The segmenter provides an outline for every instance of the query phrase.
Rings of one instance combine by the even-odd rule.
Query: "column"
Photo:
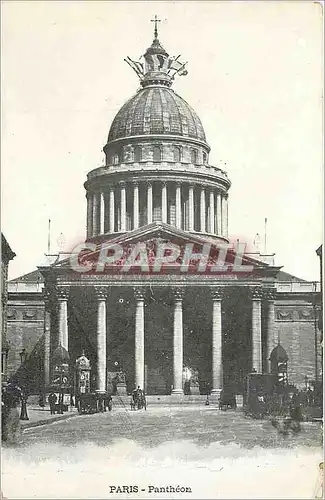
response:
[[[68,351],[68,305],[69,287],[59,287],[57,290],[58,295],[59,313],[59,336],[58,340],[60,345]]]
[[[268,372],[271,373],[271,367],[269,359],[273,348],[277,346],[277,333],[275,327],[275,305],[276,289],[272,289],[266,290],[264,296],[267,301],[267,342],[266,340],[267,348],[266,357]]]
[[[181,205],[181,185],[182,184],[178,183],[176,185],[176,227],[180,229],[181,229],[181,220],[182,216]]]
[[[114,233],[115,231],[115,199],[114,188],[112,187],[111,186],[109,195],[110,199],[110,209],[109,214],[110,218],[109,225],[109,229],[110,233]]]
[[[148,224],[152,223],[153,213],[153,205],[152,188],[152,184],[150,181],[147,185],[147,222]]]
[[[223,288],[211,288],[212,304],[212,385],[211,394],[219,394],[222,389],[223,385],[223,378],[222,355],[222,313],[221,313],[223,293],[224,292]]]
[[[194,186],[190,184],[189,187],[189,231],[194,231]]]
[[[100,192],[100,234],[104,234],[105,230],[104,232],[105,213],[105,202],[104,193],[102,192]]]
[[[50,383],[50,349],[51,327],[51,308],[50,295],[49,291],[44,291],[44,301],[45,305],[44,318],[44,383],[45,387],[48,387]]]
[[[200,198],[200,231],[204,233],[206,232],[206,213],[205,194],[205,188],[202,187],[201,189]]]
[[[222,218],[221,213],[222,215],[221,199],[221,195],[219,191],[217,194],[217,226],[216,231],[217,235],[222,235]]]
[[[121,232],[125,232],[126,230],[126,188],[124,183],[121,183],[120,186],[120,192],[121,212]]]
[[[228,237],[228,194],[226,194],[225,199],[225,221],[224,236],[227,237]]]
[[[210,192],[209,207],[210,211],[209,216],[210,221],[209,222],[210,227],[209,228],[209,232],[214,235],[215,231],[214,225],[215,217],[214,196],[214,192],[212,189]]]
[[[102,393],[106,391],[106,323],[106,302],[108,294],[108,289],[105,287],[95,287],[95,292],[97,300],[97,369],[96,392]]]
[[[226,196],[223,192],[221,199],[221,212],[222,216],[221,227],[221,234],[222,236],[226,236],[227,232],[227,201]]]
[[[87,200],[87,239],[92,237],[93,233],[92,215],[93,211],[93,199],[92,194],[88,192],[86,196]]]
[[[139,188],[138,183],[134,183],[133,188],[133,229],[137,229],[139,226]]]
[[[262,343],[261,320],[261,306],[262,290],[259,286],[251,289],[252,305],[252,370],[256,369],[257,373],[262,373]]]
[[[135,321],[135,387],[141,386],[139,387],[144,390],[144,291],[140,288],[135,288],[134,293],[136,302]]]
[[[167,183],[163,181],[162,186],[161,198],[162,200],[162,222],[167,223]]]
[[[99,231],[98,208],[99,210],[99,193],[97,192],[96,191],[93,195],[93,236],[94,236],[98,235]]]
[[[183,394],[183,387],[182,383],[183,373],[183,289],[174,289],[174,320],[173,343],[173,385],[172,394]]]

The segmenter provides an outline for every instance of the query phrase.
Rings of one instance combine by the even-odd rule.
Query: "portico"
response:
[[[77,357],[81,344],[91,359],[94,370],[92,374],[93,386],[99,392],[105,391],[107,384],[107,372],[114,370],[114,362],[126,375],[128,390],[135,386],[144,387],[149,394],[183,394],[183,372],[186,367],[198,369],[201,394],[211,389],[212,394],[219,394],[224,384],[242,385],[246,374],[254,369],[261,373],[268,370],[264,360],[268,358],[269,350],[274,345],[271,289],[259,284],[242,282],[239,287],[225,281],[215,284],[210,280],[200,278],[189,284],[176,279],[148,280],[144,279],[122,284],[115,283],[106,276],[105,283],[78,282],[74,281],[63,285],[58,284],[52,288],[53,320],[51,345],[64,344],[72,358]],[[241,318],[241,325],[233,319],[231,311],[235,302],[237,306],[236,316]],[[261,322],[268,325],[262,338]],[[229,353],[236,349],[236,356]],[[57,332],[53,327],[57,324]]]

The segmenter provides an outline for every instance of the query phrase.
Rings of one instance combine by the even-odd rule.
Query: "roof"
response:
[[[278,361],[288,361],[288,356],[284,348],[283,348],[279,343],[272,351],[269,359],[272,360],[274,359]]]
[[[69,361],[70,359],[70,357],[68,351],[61,345],[59,345],[54,351],[52,357],[53,361],[62,362]]]
[[[2,261],[6,260],[7,262],[13,259],[16,255],[11,248],[2,232],[1,235],[1,255]]]
[[[38,269],[24,275],[22,275],[9,281],[11,283],[21,282],[36,283],[44,282],[44,279],[42,275]]]
[[[281,270],[280,270],[277,275],[276,279],[278,280],[276,281],[281,281],[298,282],[304,282],[307,280],[302,279],[288,273]]]
[[[170,135],[181,136],[206,142],[206,136],[201,122],[198,116],[188,103],[179,96],[172,90],[168,88],[160,86],[152,86],[141,89],[129,100],[124,104],[113,120],[109,133],[108,142],[127,137],[142,135]]]

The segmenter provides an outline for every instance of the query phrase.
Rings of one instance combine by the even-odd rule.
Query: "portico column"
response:
[[[93,198],[92,194],[88,192],[86,196],[87,200],[87,238],[91,238],[93,234],[92,214],[93,212]]]
[[[221,232],[222,236],[227,236],[227,200],[226,195],[224,192],[222,195],[221,202],[222,208],[221,206],[222,220],[221,227],[222,225]]]
[[[172,394],[183,394],[183,387],[182,383],[183,371],[183,289],[173,289],[174,297],[174,321],[173,344],[173,385]]]
[[[97,286],[99,287],[95,287],[95,292],[97,300],[97,371],[96,392],[102,393],[106,391],[106,302],[108,294],[108,289],[105,287],[101,287]]]
[[[121,211],[121,232],[125,232],[126,230],[126,188],[124,183],[121,183],[120,186],[120,191]]]
[[[262,343],[261,320],[261,305],[262,291],[260,287],[256,287],[251,289],[252,305],[252,370],[256,369],[257,373],[262,373]]]
[[[201,189],[200,198],[200,231],[204,233],[206,232],[206,213],[205,194],[205,188],[202,187]]]
[[[153,217],[153,206],[152,187],[152,183],[150,182],[148,182],[147,187],[147,222],[148,224],[152,223]]]
[[[59,336],[58,340],[60,345],[68,351],[68,305],[69,287],[59,287],[57,290],[58,295],[59,313]]]
[[[162,200],[162,222],[167,223],[167,183],[163,181],[162,186],[161,198]]]
[[[217,235],[222,235],[222,212],[221,199],[221,195],[219,191],[217,194],[217,226],[216,231]]]
[[[112,186],[110,189],[109,198],[110,202],[109,217],[109,231],[110,233],[114,233],[115,231],[115,196],[114,189]]]
[[[50,361],[51,327],[51,308],[50,295],[49,291],[44,291],[44,302],[45,306],[44,317],[44,383],[47,388],[50,383]]]
[[[139,387],[144,390],[144,291],[140,288],[135,288],[134,293],[136,301],[135,322],[135,387],[141,386]]]
[[[176,185],[176,227],[180,229],[181,229],[182,212],[181,207],[181,185],[182,184],[178,183]]]
[[[194,189],[193,185],[190,184],[189,187],[189,231],[194,231]]]
[[[215,215],[214,196],[214,192],[212,189],[210,192],[209,206],[210,210],[209,216],[210,220],[210,225],[209,232],[212,234],[216,233],[215,232],[214,224],[215,222]]]
[[[267,342],[266,340],[267,348],[267,364],[268,372],[271,373],[271,368],[269,359],[273,348],[277,346],[277,336],[275,328],[275,304],[276,290],[271,289],[265,291],[265,297],[267,301]]]
[[[101,190],[100,195],[100,234],[104,234],[105,230],[104,232],[105,213],[105,199],[104,194]]]
[[[99,207],[99,193],[97,192],[96,191],[93,195],[93,224],[92,222],[93,230],[93,236],[94,236],[98,235],[99,229],[98,211]]]
[[[133,186],[133,229],[137,229],[139,226],[139,187],[137,181]]]
[[[226,194],[225,197],[225,223],[224,236],[227,237],[228,237],[228,194]]]
[[[219,395],[223,385],[223,377],[222,354],[222,314],[221,310],[222,306],[222,300],[224,292],[223,288],[211,288],[212,304],[212,386],[211,393]]]

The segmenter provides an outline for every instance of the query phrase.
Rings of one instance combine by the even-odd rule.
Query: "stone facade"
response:
[[[90,264],[91,271],[75,272],[68,257],[60,258],[52,265],[40,266],[39,272],[14,280],[10,291],[9,330],[15,346],[10,360],[12,372],[19,369],[20,349],[25,348],[31,361],[29,368],[34,389],[48,384],[53,352],[60,346],[69,352],[72,367],[84,350],[92,368],[91,387],[99,392],[106,391],[112,372],[123,372],[128,392],[140,385],[148,394],[171,394],[181,398],[184,393],[184,374],[194,373],[193,392],[218,394],[225,385],[230,386],[240,395],[245,389],[245,378],[253,369],[262,374],[270,371],[269,356],[279,340],[288,353],[289,382],[302,386],[305,377],[314,379],[320,376],[320,362],[315,353],[319,348],[313,306],[320,287],[284,273],[272,261],[274,256],[246,255],[244,260],[253,270],[245,276],[236,271],[235,252],[231,249],[227,274],[192,271],[187,273],[180,272],[176,262],[163,273],[152,272],[152,263],[162,242],[178,246],[183,253],[188,246],[200,253],[207,243],[214,248],[208,264],[215,267],[219,249],[228,243],[228,194],[231,184],[226,172],[208,161],[210,149],[200,120],[190,106],[170,89],[175,73],[185,74],[183,66],[167,54],[160,44],[155,30],[155,40],[144,56],[144,63],[131,64],[139,75],[142,88],[120,110],[113,121],[104,150],[106,157],[106,164],[89,172],[85,184],[87,203],[87,234],[82,261]],[[125,253],[124,258],[99,272],[94,263],[104,245],[117,244]],[[131,273],[122,270],[133,247],[139,244],[148,252],[148,271],[141,269]],[[173,65],[180,69],[170,72]]]
[[[1,232],[1,304],[2,308],[1,323],[1,346],[2,350],[1,361],[1,372],[4,381],[7,377],[7,358],[9,351],[10,345],[8,342],[7,326],[8,294],[8,272],[9,262],[14,258],[16,254],[12,250],[6,239]]]

